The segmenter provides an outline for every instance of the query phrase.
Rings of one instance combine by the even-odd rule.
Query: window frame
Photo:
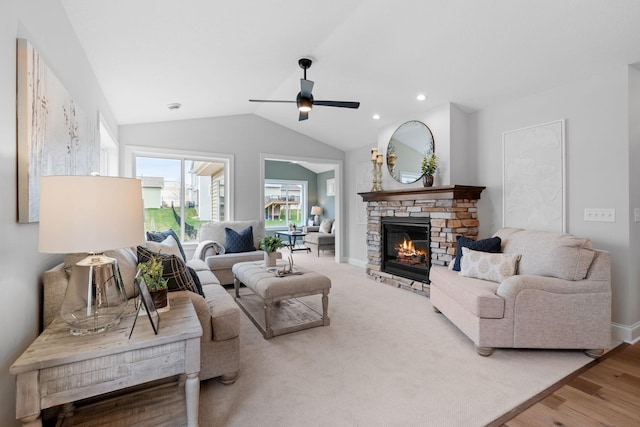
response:
[[[288,229],[288,225],[282,226],[266,226],[266,218],[264,218],[264,205],[266,196],[265,192],[267,184],[281,184],[298,185],[302,186],[302,193],[300,197],[300,207],[302,215],[301,223],[297,225],[301,228],[306,225],[308,217],[308,181],[281,179],[271,179],[263,178],[263,195],[264,193],[262,204],[263,213],[262,217],[265,219],[265,230],[270,231],[275,231]]]
[[[134,178],[137,176],[136,171],[136,163],[135,159],[138,157],[151,157],[181,160],[181,179],[184,180],[184,161],[196,161],[224,163],[224,197],[225,201],[224,212],[225,221],[232,221],[234,218],[234,207],[233,192],[230,191],[233,185],[232,179],[233,175],[234,155],[225,153],[214,153],[184,150],[139,146],[126,146],[124,156],[124,176]],[[180,194],[181,204],[181,209],[184,209],[184,188],[183,186]],[[180,235],[181,242],[184,244],[184,227],[181,226]],[[184,218],[184,212],[180,215]]]

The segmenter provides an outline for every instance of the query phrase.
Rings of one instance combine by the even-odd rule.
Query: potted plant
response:
[[[156,255],[152,255],[149,260],[138,264],[138,268],[142,276],[153,299],[156,308],[159,309],[167,307],[167,296],[168,284],[167,279],[163,278],[163,264],[160,256]]]
[[[421,165],[421,169],[423,176],[423,184],[425,187],[429,187],[433,185],[434,175],[438,167],[437,163],[437,159],[436,154],[432,152],[429,156],[425,155],[422,160]]]
[[[262,239],[260,243],[260,248],[265,252],[264,259],[266,268],[276,266],[276,253],[277,249],[282,248],[284,245],[280,237],[276,236],[267,236]]]

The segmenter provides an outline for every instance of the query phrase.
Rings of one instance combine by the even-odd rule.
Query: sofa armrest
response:
[[[496,293],[500,296],[506,299],[513,299],[517,297],[519,293],[525,290],[535,290],[559,294],[575,294],[598,293],[610,293],[610,284],[608,281],[592,280],[586,280],[572,281],[550,277],[526,275],[515,275],[504,280],[499,286]]]
[[[201,260],[205,260],[207,256],[213,256],[218,254],[218,248],[222,245],[212,240],[204,240],[199,242],[196,248],[192,257],[192,261],[197,259]]]
[[[312,232],[319,232],[320,226],[306,226],[304,227],[303,228],[303,232],[307,233]]]

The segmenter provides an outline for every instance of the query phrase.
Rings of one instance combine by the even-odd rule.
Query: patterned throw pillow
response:
[[[175,232],[171,229],[164,231],[153,231],[155,232],[146,231],[147,241],[161,242],[165,240],[168,236],[172,236],[175,240],[177,244],[179,251],[182,256],[183,261],[186,261],[186,255],[183,249],[179,238]]]
[[[172,236],[168,236],[167,238],[160,242],[154,241],[147,241],[145,244],[146,247],[152,251],[157,253],[161,253],[166,255],[170,255],[172,254],[182,258],[182,255],[179,249],[178,245],[176,241]]]
[[[229,228],[225,227],[226,247],[226,253],[237,253],[255,251],[252,226],[250,226],[239,232]]]
[[[323,219],[319,227],[319,232],[324,233],[330,233],[333,222],[331,219]]]
[[[154,256],[158,256],[161,258],[163,266],[163,278],[167,279],[168,283],[168,291],[179,291],[184,290],[199,293],[196,285],[183,260],[179,257],[175,255],[167,255],[160,253],[154,252],[147,248],[139,245],[137,248],[138,263],[149,261]]]
[[[500,283],[507,278],[517,274],[518,265],[521,255],[508,253],[491,253],[476,251],[464,247],[462,248],[463,256],[461,262],[461,268],[460,275],[468,277],[492,281]]]
[[[494,237],[477,241],[463,236],[457,236],[456,240],[457,240],[456,256],[454,261],[453,270],[456,271],[460,271],[460,262],[463,255],[462,248],[466,247],[473,250],[485,252],[498,253],[501,251],[501,241],[500,237]]]

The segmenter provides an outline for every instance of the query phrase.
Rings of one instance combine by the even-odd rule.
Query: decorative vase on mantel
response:
[[[426,187],[432,187],[434,183],[434,176],[432,175],[423,175],[423,186]]]

